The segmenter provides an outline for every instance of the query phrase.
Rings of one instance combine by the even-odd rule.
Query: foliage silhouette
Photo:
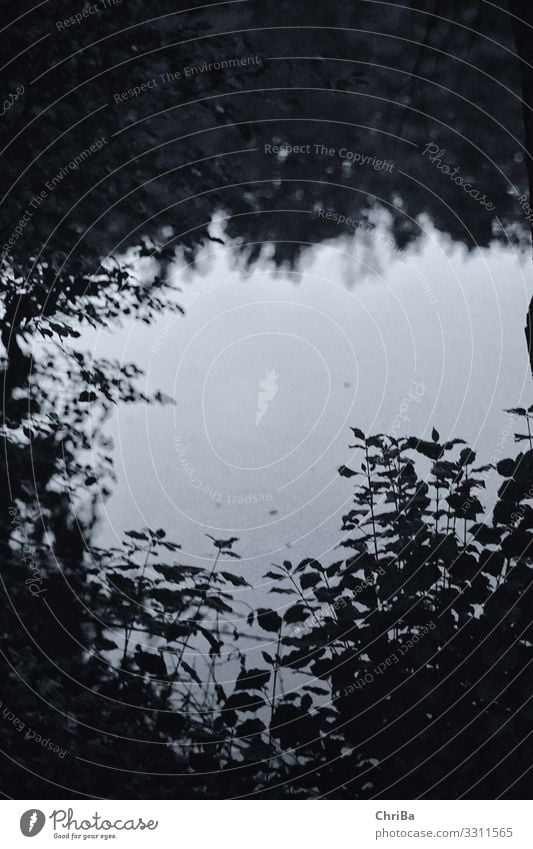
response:
[[[341,548],[350,555],[325,567],[314,558],[278,564],[266,574],[280,607],[251,609],[238,596],[247,579],[226,569],[237,540],[212,540],[215,553],[211,570],[168,561],[181,548],[160,529],[129,530],[121,547],[83,551],[79,530],[66,537],[65,505],[40,492],[41,509],[49,510],[49,528],[61,523],[52,563],[49,548],[24,510],[28,499],[15,498],[17,517],[5,555],[4,587],[12,606],[1,650],[10,667],[3,705],[40,729],[66,751],[68,760],[52,759],[13,725],[7,727],[6,743],[33,777],[10,761],[5,774],[11,790],[55,796],[60,786],[74,795],[193,797],[273,796],[278,798],[453,797],[493,797],[509,787],[508,796],[521,796],[526,785],[521,777],[530,749],[527,734],[531,626],[529,610],[531,575],[533,448],[530,427],[533,408],[510,411],[525,422],[525,431],[516,437],[527,449],[496,467],[476,465],[476,454],[458,440],[444,441],[434,429],[431,441],[354,433],[353,506],[343,518]],[[16,544],[29,546],[40,571],[42,595],[34,595],[20,578],[26,567]],[[502,479],[490,521],[484,520],[483,491],[490,474]],[[260,633],[262,664],[246,659]],[[34,692],[24,685],[16,667],[23,668]]]

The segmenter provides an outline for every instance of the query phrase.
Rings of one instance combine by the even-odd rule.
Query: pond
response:
[[[110,500],[101,504],[98,544],[116,544],[129,527],[165,527],[180,543],[189,562],[211,561],[211,541],[204,536],[239,537],[240,565],[256,582],[273,560],[313,556],[335,560],[341,522],[353,495],[351,483],[336,472],[353,461],[351,425],[366,432],[427,438],[435,426],[443,439],[462,438],[477,452],[481,463],[501,459],[513,444],[512,418],[504,411],[521,404],[529,389],[529,365],[522,329],[529,299],[530,259],[526,253],[498,247],[468,252],[451,245],[429,225],[417,250],[395,251],[385,229],[338,239],[311,250],[296,271],[273,271],[267,257],[247,271],[236,263],[231,244],[203,252],[194,270],[175,263],[169,271],[186,315],[161,315],[150,327],[138,321],[125,322],[121,330],[84,334],[82,342],[97,356],[111,356],[138,364],[147,374],[143,387],[149,394],[159,389],[176,401],[174,406],[119,405],[106,431],[112,436],[118,480]],[[262,393],[266,400],[264,410],[257,405]]]

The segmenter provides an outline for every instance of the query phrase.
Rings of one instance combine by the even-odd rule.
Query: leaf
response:
[[[155,563],[152,565],[152,569],[163,576],[165,580],[171,583],[175,583],[180,581],[182,577],[175,566],[169,566],[168,564],[160,563]]]
[[[139,540],[148,541],[148,537],[146,534],[131,530],[133,531],[127,531],[125,532],[125,536],[130,537],[130,538]]]
[[[320,562],[313,558],[306,558],[299,563],[295,570],[295,573],[302,571],[308,566],[313,569],[317,571],[322,572],[323,568]]]
[[[350,478],[356,475],[358,473],[344,465],[341,465],[338,470],[338,474],[343,477]]]
[[[188,664],[182,660],[181,662],[181,666],[190,676],[194,681],[200,685],[202,684],[202,682],[195,670]]]
[[[219,612],[232,612],[232,608],[228,605],[218,596],[207,596],[205,599],[205,604],[209,607],[214,609]]]
[[[197,623],[195,623],[196,628],[198,632],[202,634],[209,643],[211,647],[210,654],[220,655],[220,650],[223,644],[222,642],[218,641],[212,633],[201,625]]]
[[[288,735],[285,726],[291,723],[295,723],[304,718],[305,715],[300,708],[289,704],[281,704],[275,709],[270,726],[273,736],[279,737]]]
[[[50,328],[55,332],[61,337],[68,337],[70,336],[76,338],[80,337],[80,332],[76,331],[65,325],[58,325],[60,324],[50,322]]]
[[[263,689],[269,681],[271,676],[271,670],[251,669],[250,670],[242,669],[238,677],[235,686],[236,690],[257,689]]]
[[[505,459],[500,461],[495,465],[499,475],[503,477],[509,478],[513,476],[515,470],[516,464],[514,460],[510,459]]]
[[[154,545],[160,546],[164,548],[169,551],[175,551],[181,549],[181,545],[174,543],[170,543],[162,540],[152,539]]]
[[[343,564],[343,561],[337,561],[330,566],[325,570],[328,578],[338,575]],[[347,561],[347,567],[351,564]]]
[[[241,586],[250,587],[250,584],[241,576],[237,576],[230,573],[224,571],[220,573],[227,581],[235,586]]]
[[[249,736],[259,734],[265,729],[265,725],[262,720],[256,718],[246,720],[235,728],[235,733],[237,737]]]
[[[263,657],[266,662],[272,665],[275,665],[276,661],[274,659],[271,655],[264,651],[261,652]]]
[[[454,512],[463,519],[476,519],[477,514],[483,513],[483,507],[477,497],[470,495],[469,496],[453,494],[446,497],[446,500]]]
[[[308,617],[308,613],[306,607],[302,604],[296,604],[286,610],[283,618],[286,623],[292,623],[305,621]]]
[[[431,434],[433,442],[438,443],[440,438],[440,435],[438,431],[434,428],[432,430],[432,434]]]
[[[192,629],[192,623],[186,622],[182,623],[176,622],[168,625],[165,632],[165,637],[168,642],[172,642],[180,637],[184,637],[190,634]]]
[[[524,557],[533,549],[533,534],[524,529],[517,529],[508,535],[502,542],[502,551],[508,558],[519,558]]]
[[[464,448],[460,453],[460,461],[461,465],[470,465],[475,462],[476,458],[476,454],[470,448]]]
[[[466,445],[466,444],[465,440],[460,439],[456,438],[445,443],[443,447],[447,450],[451,450],[455,445],[461,444]]]
[[[481,545],[496,544],[500,543],[503,530],[500,528],[487,526],[483,524],[477,524],[472,526],[471,531],[475,541],[480,543]]]
[[[215,684],[215,690],[217,697],[220,702],[224,702],[227,700],[227,696],[223,688],[220,684]]]
[[[215,538],[209,534],[204,534],[213,541],[213,545],[221,551],[224,550],[224,553],[230,553],[225,549],[231,549],[234,543],[239,541],[239,539],[234,537],[224,540],[220,540]]]
[[[301,699],[301,708],[305,711],[307,712],[311,708],[313,703],[312,698],[309,694],[305,694]]]
[[[111,573],[107,579],[109,584],[115,589],[127,596],[133,597],[136,593],[136,584],[132,579],[118,573]]]
[[[440,457],[442,452],[440,446],[431,442],[420,440],[414,437],[410,437],[407,441],[407,447],[418,452],[436,461]]]
[[[315,658],[323,654],[325,650],[322,648],[316,650],[311,653],[307,647],[303,649],[299,649],[284,655],[281,664],[284,667],[301,668],[308,665],[311,657]]]
[[[168,588],[159,586],[160,587],[154,587],[149,590],[150,597],[159,602],[166,608],[167,608],[171,611],[182,608],[182,590],[172,590]]]
[[[479,568],[488,573],[494,576],[499,576],[502,572],[505,565],[505,558],[503,553],[487,550],[482,552],[479,559]]]
[[[316,573],[304,573],[300,578],[300,585],[303,590],[314,587],[320,582],[321,578],[320,574]]]
[[[263,630],[270,632],[278,632],[281,627],[282,621],[279,615],[274,611],[270,609],[264,609],[260,608],[257,612],[257,619],[258,623]]]
[[[224,710],[245,711],[249,711],[254,712],[265,706],[265,702],[262,697],[245,692],[233,693],[225,704]]]
[[[360,429],[351,427],[352,432],[353,432],[355,437],[362,440],[365,440],[365,436],[363,432]]]
[[[100,636],[95,639],[93,644],[95,649],[99,651],[108,651],[113,650],[117,648],[117,644],[114,642],[102,636]]]

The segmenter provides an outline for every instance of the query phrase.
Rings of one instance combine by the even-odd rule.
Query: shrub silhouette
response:
[[[241,618],[275,644],[271,651],[261,651],[261,662],[246,660],[252,636],[236,625],[233,588],[248,585],[242,577],[216,568],[221,556],[233,556],[234,539],[213,542],[217,552],[212,571],[154,563],[155,580],[144,577],[144,569],[156,548],[175,550],[162,531],[130,532],[126,560],[106,570],[110,610],[124,622],[126,646],[134,629],[143,630],[160,651],[124,650],[119,677],[134,673],[163,714],[158,726],[189,770],[193,795],[242,795],[363,797],[494,796],[516,781],[511,794],[519,793],[527,748],[530,627],[532,448],[528,429],[528,451],[496,465],[502,481],[490,523],[481,522],[485,510],[479,497],[492,466],[476,466],[476,455],[458,439],[443,443],[435,430],[430,441],[364,435],[354,428],[357,467],[340,473],[356,480],[352,509],[344,516],[341,546],[351,555],[326,567],[311,557],[296,565],[287,560],[265,575],[285,603],[278,609],[260,608]],[[233,693],[217,683],[217,666],[238,663]],[[141,543],[147,548],[143,567],[133,563]],[[183,655],[194,643],[197,663],[189,664]],[[529,423],[531,409],[512,411]],[[419,457],[427,472],[419,476]],[[99,554],[110,562],[115,554]]]
[[[354,507],[343,518],[346,537],[340,545],[355,552],[347,559],[326,568],[313,559],[295,566],[285,561],[275,579],[288,583],[300,601],[283,614],[287,624],[299,620],[302,624],[282,640],[285,650],[281,667],[306,673],[327,690],[294,700],[292,713],[296,724],[298,710],[309,716],[303,744],[301,723],[292,740],[304,751],[324,739],[321,768],[313,772],[314,792],[361,797],[379,795],[393,798],[474,796],[491,797],[522,777],[527,751],[527,730],[530,631],[531,533],[532,459],[529,425],[531,410],[512,410],[528,424],[528,450],[496,466],[502,482],[490,524],[479,521],[485,511],[478,496],[491,466],[475,467],[476,455],[457,440],[442,443],[436,430],[430,442],[410,438],[397,440],[381,435],[367,438],[357,429],[355,448],[361,459],[354,495]],[[291,781],[298,785],[300,771],[308,788],[310,779],[301,763],[291,771]],[[431,461],[424,480],[417,471],[417,456]],[[277,734],[287,745],[291,736],[287,726]]]

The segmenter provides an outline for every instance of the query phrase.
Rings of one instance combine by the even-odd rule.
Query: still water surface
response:
[[[498,247],[469,254],[451,246],[429,227],[419,249],[406,255],[387,248],[384,234],[340,239],[308,252],[298,272],[273,272],[266,259],[247,270],[235,268],[231,249],[216,245],[191,271],[177,264],[171,269],[186,316],[162,315],[152,327],[134,321],[111,333],[86,334],[83,341],[96,354],[134,361],[146,371],[145,388],[149,393],[159,389],[176,400],[175,406],[119,406],[107,429],[114,440],[118,480],[111,498],[101,506],[98,544],[117,544],[126,528],[161,527],[183,546],[183,561],[200,564],[212,560],[212,543],[205,535],[240,538],[234,550],[243,556],[239,566],[256,585],[271,562],[313,556],[330,563],[341,556],[334,549],[341,539],[340,521],[351,500],[352,481],[336,474],[342,464],[354,466],[350,425],[369,433],[384,432],[428,438],[434,426],[446,438],[464,438],[484,462],[505,450],[513,451],[512,425],[504,409],[520,404],[530,379],[523,329],[529,290],[529,257]]]

